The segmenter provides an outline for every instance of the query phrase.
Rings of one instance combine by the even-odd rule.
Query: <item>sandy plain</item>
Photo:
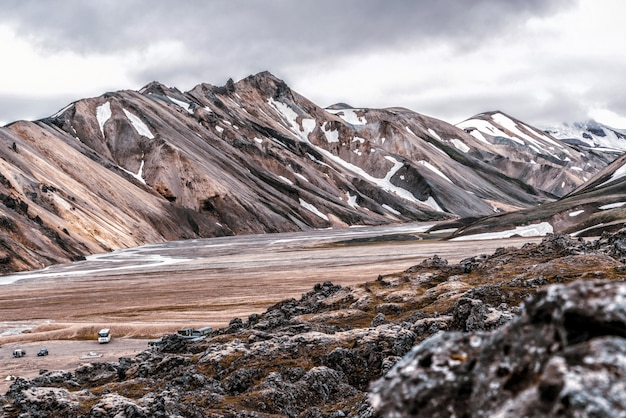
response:
[[[184,327],[225,326],[236,316],[245,320],[250,313],[261,313],[269,306],[286,298],[298,298],[315,284],[327,281],[347,286],[375,280],[378,275],[399,272],[436,254],[453,262],[478,254],[491,254],[497,247],[519,246],[539,238],[513,238],[501,240],[452,242],[435,239],[422,239],[429,224],[404,225],[218,238],[157,244],[92,256],[83,262],[53,266],[43,270],[0,277],[0,394],[11,384],[3,379],[10,374],[34,378],[41,370],[70,370],[85,362],[98,361],[116,361],[123,356],[132,356],[145,349],[149,340]],[[100,345],[94,340],[100,327],[112,328],[113,343]],[[10,353],[18,347],[27,349],[27,357],[14,359]],[[35,357],[39,346],[48,347],[50,356]],[[102,357],[88,358],[90,352]]]

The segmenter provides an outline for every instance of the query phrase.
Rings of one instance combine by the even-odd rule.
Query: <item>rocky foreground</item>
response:
[[[148,417],[182,416],[189,417],[245,416],[356,417],[394,416],[455,417],[584,416],[605,417],[626,416],[626,230],[589,242],[552,234],[538,244],[527,244],[520,248],[501,248],[491,255],[478,255],[451,266],[437,255],[399,274],[381,276],[375,281],[347,288],[326,281],[298,299],[285,300],[269,308],[265,313],[232,320],[229,326],[201,341],[191,342],[177,335],[164,336],[162,344],[115,363],[88,363],[73,371],[45,371],[31,381],[19,377],[0,401],[0,412],[7,417],[91,416]]]

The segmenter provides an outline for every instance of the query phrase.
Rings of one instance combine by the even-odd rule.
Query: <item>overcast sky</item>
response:
[[[48,116],[75,100],[121,89],[137,90],[154,80],[185,92],[201,82],[222,86],[229,77],[237,80],[266,69],[287,82],[292,88],[323,107],[342,101],[357,107],[382,107],[399,106],[455,123],[480,112],[498,109],[539,127],[592,118],[617,128],[626,128],[626,23],[626,2],[622,0],[171,0],[54,0],[3,0],[0,16],[0,125],[19,119],[35,119]]]

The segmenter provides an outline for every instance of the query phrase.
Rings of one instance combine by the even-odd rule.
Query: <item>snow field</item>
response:
[[[302,207],[308,210],[324,220],[329,221],[329,218],[312,204],[305,201],[301,198],[299,198],[299,202]]]
[[[475,234],[453,238],[452,241],[460,241],[481,240],[498,239],[509,238],[515,235],[518,235],[524,237],[531,237],[544,236],[549,233],[553,233],[553,226],[547,222],[541,222],[541,223],[524,226],[519,226],[512,230],[496,232]]]
[[[96,108],[96,115],[97,119],[103,138],[105,137],[104,131],[103,129],[104,125],[112,115],[110,107],[110,102],[108,101],[101,105]]]
[[[154,139],[155,138],[146,124],[138,117],[127,110],[123,109],[124,113],[131,123],[137,132],[137,133],[150,139]]]
[[[191,109],[191,105],[188,103],[174,98],[169,96],[166,96],[168,99],[180,107],[186,110],[188,113],[193,114],[193,112]]]

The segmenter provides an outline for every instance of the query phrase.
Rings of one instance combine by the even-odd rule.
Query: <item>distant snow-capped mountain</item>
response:
[[[598,151],[620,153],[626,151],[626,130],[616,129],[592,120],[584,122],[564,123],[558,127],[545,129],[545,132],[569,144],[597,150]]]
[[[562,197],[589,179],[614,159],[614,154],[594,153],[580,150],[539,129],[521,121],[500,111],[493,111],[479,114],[456,125],[467,133],[474,139],[473,143],[466,143],[469,147],[467,152],[514,178],[522,179],[528,184],[550,193],[558,197]]]

